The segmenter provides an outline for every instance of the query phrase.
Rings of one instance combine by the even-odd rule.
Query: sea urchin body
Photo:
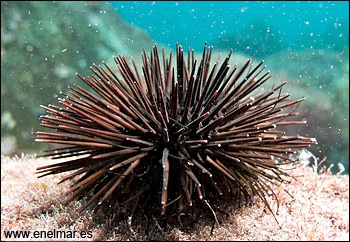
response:
[[[118,70],[118,75],[105,62],[103,67],[95,65],[91,68],[94,75],[86,77],[77,75],[95,91],[89,91],[77,85],[71,87],[68,95],[64,94],[65,98],[59,100],[60,106],[50,105],[45,108],[49,114],[40,117],[42,127],[55,130],[55,132],[38,131],[36,141],[59,144],[59,148],[47,150],[45,155],[55,159],[66,158],[63,162],[37,168],[38,172],[42,176],[70,171],[75,171],[63,177],[62,181],[74,179],[75,183],[64,195],[68,202],[83,196],[87,198],[82,211],[91,205],[96,209],[104,205],[112,207],[114,213],[126,213],[131,217],[137,209],[146,213],[168,215],[179,212],[190,206],[198,206],[203,200],[212,202],[221,201],[246,200],[255,194],[262,199],[270,210],[266,197],[274,194],[272,186],[288,181],[288,175],[281,167],[296,162],[291,156],[296,150],[316,143],[316,139],[295,135],[287,135],[279,129],[280,126],[302,124],[306,122],[287,120],[297,115],[296,108],[303,99],[291,101],[289,94],[281,93],[285,82],[263,91],[260,86],[270,79],[270,72],[264,72],[263,61],[254,67],[250,58],[241,68],[229,65],[230,53],[221,64],[217,61],[211,65],[212,49],[205,46],[200,62],[194,58],[194,53],[189,50],[187,59],[181,46],[176,45],[176,62],[174,67],[171,51],[167,59],[163,50],[161,59],[155,46],[149,56],[144,50],[142,57],[143,64],[141,73],[135,62],[132,67],[123,56],[114,57]]]

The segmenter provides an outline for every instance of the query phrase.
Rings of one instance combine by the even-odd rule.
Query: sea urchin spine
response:
[[[291,156],[296,150],[317,143],[314,138],[287,135],[277,128],[284,125],[304,124],[304,121],[287,121],[288,118],[296,116],[296,108],[304,98],[290,102],[290,95],[281,92],[286,81],[264,92],[261,87],[271,76],[269,72],[264,72],[263,61],[254,67],[250,58],[241,68],[229,66],[230,53],[221,64],[219,60],[211,66],[212,49],[205,46],[200,63],[194,57],[194,52],[189,50],[186,60],[182,47],[176,45],[176,68],[173,67],[172,54],[166,59],[163,49],[162,62],[155,45],[149,57],[144,50],[142,57],[143,63],[141,75],[134,60],[130,66],[124,56],[114,57],[118,70],[118,76],[105,62],[103,67],[95,65],[91,68],[94,75],[86,77],[77,76],[91,87],[95,92],[88,91],[78,85],[69,88],[69,94],[62,94],[66,97],[58,100],[61,106],[41,106],[51,114],[40,116],[41,126],[57,132],[38,131],[36,141],[62,145],[57,148],[47,150],[45,155],[55,159],[66,158],[63,162],[37,168],[38,172],[43,176],[70,171],[74,171],[63,178],[61,182],[75,178],[75,185],[63,194],[68,202],[83,196],[88,198],[81,211],[93,204],[96,209],[103,205],[108,205],[117,214],[127,213],[132,217],[138,208],[146,213],[168,215],[181,211],[187,207],[200,204],[203,199],[210,202],[240,200],[256,195],[262,199],[271,211],[266,196],[276,196],[271,186],[288,181],[288,174],[280,167],[297,162]]]

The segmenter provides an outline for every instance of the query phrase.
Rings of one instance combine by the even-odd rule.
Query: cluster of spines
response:
[[[47,150],[45,156],[68,159],[68,161],[37,168],[41,176],[76,170],[65,176],[62,181],[79,177],[75,185],[62,196],[69,196],[66,201],[71,201],[87,193],[91,197],[81,210],[96,202],[98,207],[107,200],[119,206],[133,202],[132,212],[139,206],[140,199],[149,188],[149,180],[161,180],[162,187],[160,195],[156,192],[150,192],[152,199],[159,199],[161,204],[161,213],[165,214],[167,206],[178,200],[178,208],[183,208],[184,199],[191,206],[196,192],[199,200],[211,196],[229,194],[234,197],[258,195],[271,211],[265,196],[275,195],[271,185],[287,181],[288,174],[280,168],[283,165],[296,162],[291,157],[295,150],[315,144],[316,139],[299,136],[289,136],[276,128],[285,125],[305,124],[305,121],[286,121],[286,119],[297,115],[296,108],[303,98],[293,101],[289,100],[289,94],[281,93],[286,81],[266,91],[262,91],[261,87],[271,76],[269,72],[263,73],[263,61],[253,68],[251,58],[240,68],[229,66],[231,51],[221,64],[218,59],[211,67],[212,49],[205,46],[202,57],[198,65],[193,53],[189,49],[187,64],[182,47],[176,46],[176,70],[172,63],[172,52],[167,60],[163,51],[163,63],[155,46],[150,56],[144,51],[142,57],[143,63],[141,76],[134,60],[132,68],[123,55],[115,57],[119,76],[103,61],[105,68],[94,64],[91,68],[94,75],[87,77],[77,76],[94,90],[95,94],[77,85],[70,87],[70,91],[65,98],[58,100],[63,107],[51,105],[44,107],[51,115],[41,116],[41,126],[56,130],[56,132],[38,131],[36,141],[62,145],[64,147]],[[174,186],[171,191],[175,194],[169,194],[169,185]],[[132,191],[126,196],[122,189]],[[154,169],[159,165],[162,169]],[[145,179],[139,177],[151,176]]]

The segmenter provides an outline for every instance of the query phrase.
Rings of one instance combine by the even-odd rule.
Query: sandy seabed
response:
[[[26,155],[12,158],[1,156],[1,241],[28,241],[69,240],[73,241],[102,240],[108,241],[143,240],[178,240],[182,241],[203,240],[223,241],[242,240],[284,240],[292,241],[306,240],[349,241],[349,175],[333,175],[327,172],[320,174],[315,173],[311,167],[301,167],[290,172],[296,179],[275,191],[279,200],[278,225],[273,216],[259,199],[251,206],[238,209],[227,208],[226,215],[218,215],[219,224],[212,231],[213,218],[203,217],[198,220],[192,229],[187,229],[167,226],[166,231],[157,226],[148,229],[147,235],[144,227],[134,222],[131,227],[127,222],[122,222],[112,229],[107,229],[104,221],[90,211],[81,214],[77,212],[82,202],[75,201],[66,205],[60,195],[69,188],[69,182],[57,185],[63,175],[57,175],[49,176],[38,179],[35,173],[36,167],[54,163],[52,160]],[[30,238],[7,238],[9,231],[30,231]],[[58,238],[50,235],[56,231],[64,231],[64,237]],[[38,231],[47,231],[38,238],[32,236]],[[271,199],[270,203],[272,208],[276,208],[277,202]],[[292,197],[287,194],[284,189],[290,193]],[[76,235],[72,235],[75,230]]]

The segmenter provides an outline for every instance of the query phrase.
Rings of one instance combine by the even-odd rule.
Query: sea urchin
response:
[[[230,53],[220,64],[219,60],[211,64],[212,48],[205,45],[201,60],[194,59],[194,52],[189,50],[186,59],[182,46],[176,45],[176,66],[173,66],[172,51],[167,59],[163,49],[161,58],[155,45],[149,57],[143,50],[142,61],[142,75],[135,62],[129,65],[124,56],[114,57],[119,73],[114,72],[105,62],[103,67],[95,65],[91,68],[94,75],[85,77],[78,74],[79,78],[92,88],[94,93],[76,85],[70,88],[69,94],[62,94],[66,97],[58,100],[61,106],[42,106],[50,115],[40,116],[41,126],[56,131],[52,132],[38,131],[36,141],[57,144],[61,146],[46,151],[45,155],[55,159],[66,159],[62,162],[37,168],[38,172],[43,176],[70,171],[75,171],[63,177],[61,182],[72,179],[75,184],[63,195],[68,202],[84,196],[87,200],[81,210],[91,206],[96,209],[106,205],[116,214],[125,214],[132,217],[137,209],[145,214],[169,216],[185,210],[189,207],[195,208],[204,203],[247,200],[255,195],[261,198],[271,211],[266,196],[275,196],[272,186],[289,181],[289,176],[281,166],[298,162],[292,155],[299,149],[316,143],[316,139],[294,135],[287,135],[278,127],[286,125],[304,124],[304,121],[291,121],[286,119],[296,116],[296,108],[304,98],[293,101],[289,99],[290,95],[281,92],[285,82],[264,91],[260,86],[272,77],[269,72],[264,72],[263,61],[254,67],[250,58],[241,68],[229,66]]]

